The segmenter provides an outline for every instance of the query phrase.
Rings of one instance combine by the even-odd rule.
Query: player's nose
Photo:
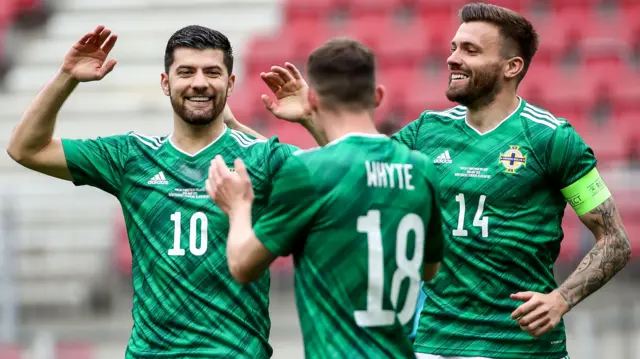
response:
[[[453,51],[449,57],[447,59],[447,64],[449,68],[449,69],[453,69],[460,68],[462,64],[462,61],[458,51]]]
[[[209,84],[206,77],[202,71],[198,71],[192,79],[191,86],[194,90],[200,91],[205,90],[209,87]]]

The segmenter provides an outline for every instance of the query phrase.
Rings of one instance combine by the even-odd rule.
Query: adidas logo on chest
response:
[[[160,184],[164,185],[168,184],[168,182],[165,177],[165,176],[161,170],[160,172],[151,178],[147,183],[151,185],[156,185]]]
[[[450,156],[449,150],[446,150],[445,152],[436,157],[434,161],[432,162],[435,164],[451,164],[452,162],[452,160]]]

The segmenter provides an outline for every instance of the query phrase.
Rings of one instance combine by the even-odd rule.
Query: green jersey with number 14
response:
[[[411,329],[419,292],[419,285],[424,262],[439,262],[442,254],[441,221],[432,165],[425,156],[383,136],[351,134],[320,149],[299,152],[288,159],[274,178],[274,186],[267,211],[254,227],[256,235],[272,253],[283,256],[294,254],[296,294],[306,358],[407,358],[415,356],[408,335]]]
[[[270,327],[268,308],[269,274],[251,285],[242,286],[234,281],[228,269],[226,257],[228,218],[209,198],[204,188],[210,162],[216,154],[222,154],[230,167],[237,156],[246,162],[253,183],[256,197],[253,218],[259,218],[265,207],[271,188],[271,177],[293,150],[290,146],[279,144],[277,140],[261,141],[226,128],[224,133],[210,145],[194,155],[184,153],[174,146],[168,137],[149,137],[134,133],[88,140],[62,140],[68,166],[76,185],[92,185],[116,196],[122,205],[132,253],[133,301],[133,328],[125,358],[269,358],[273,352],[268,342]]]
[[[566,356],[565,330],[562,321],[552,332],[535,339],[522,330],[509,314],[523,303],[510,299],[510,294],[525,291],[548,293],[556,289],[553,268],[563,237],[561,223],[567,202],[560,191],[594,170],[596,163],[595,155],[567,122],[556,118],[546,111],[520,100],[518,108],[492,131],[480,134],[466,123],[466,108],[460,106],[441,112],[427,111],[393,137],[432,157],[438,172],[446,243],[443,262],[436,279],[424,285],[427,298],[421,316],[415,342],[416,352],[448,356],[472,356],[498,358],[560,358]]]

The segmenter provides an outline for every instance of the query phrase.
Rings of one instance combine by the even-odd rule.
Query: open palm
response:
[[[265,73],[261,73],[261,78],[265,82],[272,92],[275,98],[271,98],[265,94],[262,95],[262,99],[266,108],[276,117],[291,122],[299,122],[311,119],[311,112],[308,100],[308,85],[301,75],[297,68],[292,63],[286,63],[285,67],[273,66],[270,72]]]
[[[113,48],[117,40],[117,35],[111,34],[111,30],[99,25],[93,32],[85,34],[77,43],[75,43],[65,56],[61,69],[65,72],[69,74],[78,81],[83,82],[95,81],[100,80],[113,70],[116,64],[116,60],[112,59],[105,63],[110,52]]]

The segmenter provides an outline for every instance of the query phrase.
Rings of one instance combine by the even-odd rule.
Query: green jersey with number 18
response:
[[[466,107],[459,106],[442,112],[427,111],[393,137],[413,148],[432,156],[438,173],[446,243],[443,262],[437,277],[423,287],[427,297],[421,316],[414,347],[417,352],[448,356],[471,356],[512,359],[543,358],[548,359],[561,358],[567,355],[563,321],[547,335],[535,338],[523,331],[509,314],[523,303],[510,299],[510,294],[525,291],[548,293],[557,288],[553,272],[554,263],[559,253],[563,235],[561,223],[567,202],[560,191],[597,169],[594,154],[568,122],[555,118],[551,113],[520,100],[518,108],[491,131],[481,134],[466,123]]]
[[[257,140],[242,133],[225,128],[223,134],[207,147],[192,155],[185,153],[172,144],[170,137],[149,137],[134,133],[87,140],[62,140],[66,160],[75,184],[97,187],[117,197],[122,206],[132,253],[133,305],[133,327],[125,358],[269,358],[273,352],[268,342],[270,327],[268,308],[269,274],[247,287],[237,284],[229,272],[226,259],[227,217],[211,200],[204,189],[210,161],[220,153],[231,168],[236,157],[242,158],[247,165],[256,195],[253,218],[258,218],[264,210],[271,188],[272,176],[296,148],[280,144],[276,138],[266,141]]]
[[[409,338],[418,297],[423,262],[439,262],[442,254],[442,230],[433,166],[425,156],[381,135],[352,134],[333,142],[323,148],[299,152],[289,158],[274,178],[274,186],[267,211],[255,226],[255,234],[272,253],[283,256],[294,254],[296,295],[306,358],[407,358],[415,356]]]

